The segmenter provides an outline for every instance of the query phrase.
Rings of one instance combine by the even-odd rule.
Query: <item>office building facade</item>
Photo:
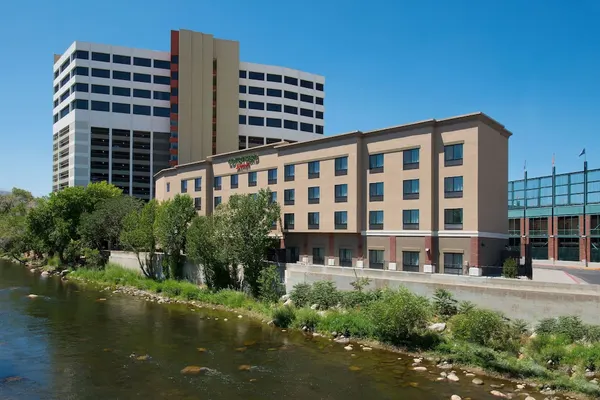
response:
[[[379,269],[463,274],[467,267],[497,265],[508,242],[507,202],[508,164],[508,140],[511,134],[503,126],[484,114],[478,113],[440,120],[430,120],[368,132],[355,132],[296,143],[282,142],[209,157],[205,160],[163,170],[155,176],[157,199],[163,201],[182,193],[191,196],[200,216],[209,214],[232,195],[255,193],[262,188],[269,188],[282,209],[281,221],[272,233],[280,239],[289,262],[301,261],[315,264],[365,267]]]
[[[299,141],[320,138],[324,132],[324,77],[287,68],[239,62],[239,42],[217,39],[211,35],[185,30],[171,31],[171,51],[155,51],[75,41],[63,55],[55,55],[54,65],[53,154],[53,191],[97,181],[108,181],[123,189],[125,193],[149,200],[154,191],[152,176],[163,168],[202,160],[212,155],[282,141]]]

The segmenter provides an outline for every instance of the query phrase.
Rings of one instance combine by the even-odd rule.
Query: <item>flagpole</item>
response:
[[[552,247],[553,253],[547,258],[552,258],[553,262],[555,261],[555,256],[557,249],[557,242],[554,233],[554,223],[555,203],[556,187],[555,180],[556,176],[555,161],[555,157],[553,153],[552,166],[552,191],[551,212],[550,237],[549,239],[552,241]]]
[[[588,190],[587,189],[588,175],[587,171],[588,167],[587,162],[586,155],[584,152],[584,189],[583,220],[583,226],[584,248],[585,266],[588,267],[589,260],[588,259],[588,241],[589,239],[587,235],[586,222],[587,195]]]

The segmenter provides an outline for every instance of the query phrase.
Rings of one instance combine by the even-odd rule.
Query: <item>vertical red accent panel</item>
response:
[[[548,223],[547,221],[548,227],[548,258],[550,259],[554,259],[554,255],[556,243],[556,239],[554,235],[554,230],[553,219],[552,217],[548,217]]]
[[[171,124],[171,138],[176,140],[171,140],[171,146],[170,148],[171,152],[170,166],[174,166],[178,165],[178,112],[176,113],[171,112],[170,118]],[[171,60],[170,66],[171,76],[173,76],[173,72],[178,71],[179,43],[179,31],[171,30]],[[170,105],[172,111],[174,105],[178,105],[178,96],[173,96],[173,89],[178,87],[178,79],[171,79],[171,88]]]
[[[364,257],[363,248],[363,239],[362,234],[358,233],[357,236],[357,246],[358,252],[357,256],[358,258],[362,258]]]
[[[335,249],[334,235],[335,234],[331,233],[329,235],[329,249],[328,253],[329,257],[335,257],[334,249]]]
[[[429,249],[430,250],[425,252],[426,255],[425,264],[429,265],[433,265],[435,264],[434,260],[435,254],[435,252],[433,244],[433,238],[430,236],[426,236],[424,240],[424,245],[425,249]]]
[[[478,267],[480,266],[479,255],[480,257],[480,245],[481,241],[479,237],[471,237],[471,254],[469,266]]]
[[[396,251],[396,236],[391,236],[389,237],[390,249],[390,258],[389,262],[396,263],[397,256]]]

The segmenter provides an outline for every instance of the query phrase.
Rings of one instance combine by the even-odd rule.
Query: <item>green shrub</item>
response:
[[[353,288],[355,291],[362,292],[365,288],[369,286],[371,279],[368,277],[360,277],[356,276],[356,279],[356,280],[351,282],[350,284]],[[355,274],[356,275],[356,271]]]
[[[48,258],[47,263],[48,266],[56,267],[60,266],[60,259],[58,255],[53,255],[53,256]]]
[[[216,292],[210,298],[210,302],[214,304],[218,304],[223,305],[230,308],[243,308],[247,304],[250,299],[249,296],[242,292],[234,290],[227,289]]]
[[[273,310],[272,316],[274,324],[278,327],[285,328],[290,327],[296,317],[294,308],[286,306],[279,306]]]
[[[463,314],[468,312],[474,309],[476,306],[473,302],[467,301],[461,301],[458,306],[458,312],[459,314]]]
[[[186,282],[182,281],[180,283],[181,288],[180,295],[185,299],[189,301],[194,300],[199,300],[199,297],[201,289],[196,285],[190,282]]]
[[[528,333],[528,328],[529,324],[527,321],[520,319],[516,319],[511,321],[510,327],[511,329],[515,335],[523,335]]]
[[[340,303],[342,307],[348,309],[365,307],[372,302],[378,300],[382,295],[382,290],[371,290],[369,291],[346,291],[340,292]]]
[[[285,286],[281,282],[280,274],[277,266],[273,265],[270,265],[261,271],[257,282],[259,290],[259,298],[264,301],[271,303],[277,302],[281,296],[285,293]]]
[[[518,266],[517,261],[513,258],[509,258],[504,261],[502,271],[502,275],[506,278],[517,278],[518,274]]]
[[[555,333],[557,329],[557,322],[556,318],[544,318],[538,322],[538,324],[535,329],[535,332],[539,335],[551,335]]]
[[[326,332],[337,332],[347,336],[365,338],[370,338],[374,337],[372,321],[365,311],[361,310],[351,310],[345,311],[331,310],[322,319],[319,324],[319,329]]]
[[[434,309],[436,314],[444,319],[448,318],[458,313],[457,305],[457,301],[452,294],[452,293],[447,290],[441,288],[437,288],[435,292],[433,297],[433,301]]]
[[[85,259],[85,263],[86,267],[93,268],[101,268],[104,266],[105,262],[104,258],[99,250],[95,249],[85,248],[83,251],[83,255]]]
[[[293,325],[296,328],[301,329],[306,326],[309,330],[315,330],[319,324],[321,317],[316,310],[313,310],[309,308],[302,308],[296,310],[295,315],[295,319]]]
[[[595,343],[600,342],[600,326],[596,325],[587,325],[586,329],[585,340],[591,343]]]
[[[290,298],[293,302],[295,306],[300,308],[308,305],[311,298],[312,285],[305,283],[300,283],[295,285],[290,293]]]
[[[492,311],[479,309],[474,309],[464,314],[459,314],[453,317],[450,321],[450,326],[453,337],[459,340],[490,347],[497,350],[509,348],[509,342],[512,338],[510,336],[510,328],[508,324],[500,313]]]
[[[83,251],[81,241],[77,240],[71,240],[66,247],[63,252],[63,258],[65,262],[69,265],[73,266],[80,263]]]
[[[163,293],[167,296],[174,297],[179,296],[181,293],[181,286],[180,282],[175,280],[169,279],[168,279],[162,282],[162,293]]]
[[[557,318],[549,318],[541,320],[536,328],[536,333],[539,335],[558,335],[566,337],[572,342],[582,340],[590,331],[589,326],[583,323],[579,317],[575,316],[561,316]]]
[[[428,301],[425,297],[419,296],[409,291],[405,287],[395,291],[386,291],[379,300],[372,302],[368,307],[368,315],[373,326],[373,333],[377,339],[394,344],[401,344],[409,342],[411,338],[422,333],[427,324],[430,314],[430,305]]]
[[[334,282],[326,280],[316,281],[318,282],[313,283],[312,288],[310,292],[310,303],[318,305],[320,309],[327,309],[335,306],[339,303],[341,298],[340,293],[337,289]]]

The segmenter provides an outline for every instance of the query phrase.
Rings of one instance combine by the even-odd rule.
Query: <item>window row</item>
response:
[[[402,258],[401,263],[402,267],[402,271],[411,272],[420,272],[420,266],[419,259],[420,253],[417,251],[402,251]],[[384,255],[386,251],[379,249],[368,249],[368,266],[372,269],[383,269],[385,265]],[[338,252],[338,265],[344,267],[353,267],[353,253],[352,249],[344,248],[340,248]],[[322,247],[314,247],[312,250],[312,264],[321,265],[325,265],[325,249]]]
[[[444,230],[463,230],[463,208],[455,208],[453,209],[444,209]],[[410,209],[402,211],[403,219],[403,230],[419,230],[419,209]],[[384,230],[384,210],[370,210],[368,216],[369,230]]]
[[[463,253],[456,253],[444,252],[443,266],[444,265],[443,273],[448,274],[463,275]],[[410,272],[419,272],[419,252],[411,251],[402,251],[402,270]],[[385,260],[385,251],[381,249],[368,249],[368,267],[371,269],[384,269],[386,261]],[[315,249],[313,247],[313,263],[315,263],[314,256]]]
[[[152,67],[162,69],[170,69],[170,62],[167,60],[162,60],[139,57],[105,53],[101,52],[91,52],[91,60],[102,62],[110,62],[118,64],[139,66],[146,67]],[[90,52],[83,50],[75,50],[71,55],[70,59],[67,59],[63,65],[68,63],[76,59],[89,60],[90,58]]]
[[[444,198],[462,198],[463,194],[463,176],[456,176],[454,177],[448,177],[444,178]],[[419,179],[403,180],[403,200],[419,199]],[[373,182],[369,184],[369,202],[375,202],[384,201],[384,182]]]
[[[60,118],[55,115],[54,122],[68,114],[70,110],[75,110],[76,109],[108,112],[139,115],[162,117],[170,117],[170,109],[165,107],[154,107],[143,105],[133,105],[126,103],[122,103],[98,101],[90,101],[83,99],[76,99],[71,104],[71,108],[69,111],[69,106],[68,105],[60,111]]]
[[[463,165],[463,143],[447,145],[444,146],[444,165],[446,166]],[[419,148],[403,150],[403,169],[405,170],[418,169],[419,167]],[[385,153],[369,154],[369,173],[380,173],[384,171],[384,159]],[[462,187],[462,178],[460,183]]]
[[[239,108],[242,109],[263,110],[274,112],[284,112],[290,114],[299,115],[314,118],[323,119],[325,114],[321,111],[315,111],[308,109],[295,107],[295,106],[284,105],[273,103],[268,103],[252,101],[239,100]]]
[[[334,211],[334,229],[347,229],[348,225],[348,211]],[[307,212],[307,221],[308,229],[320,229],[320,212]],[[294,230],[295,226],[295,213],[284,213],[283,218],[283,230]]]
[[[320,105],[324,105],[324,98],[310,95],[303,94],[299,94],[296,92],[288,91],[284,91],[277,89],[257,87],[253,86],[239,85],[239,93],[264,96],[277,97],[281,98],[281,97],[292,100],[299,100],[303,102],[316,104]]]
[[[321,125],[315,125],[308,123],[286,120],[275,118],[269,118],[254,116],[239,115],[239,125],[263,126],[288,129],[293,130],[299,130],[303,132],[322,134],[324,133],[324,127]]]
[[[252,80],[264,81],[289,84],[289,85],[298,86],[309,89],[315,89],[320,91],[324,91],[324,84],[320,83],[315,83],[311,81],[275,74],[266,73],[251,71],[239,70],[239,78],[246,78]]]
[[[124,87],[111,86],[82,83],[75,83],[58,98],[54,102],[54,107],[56,107],[73,93],[77,92],[101,94],[126,97],[131,97],[149,99],[168,101],[170,100],[170,93],[168,92],[145,90],[147,89],[135,89]]]

